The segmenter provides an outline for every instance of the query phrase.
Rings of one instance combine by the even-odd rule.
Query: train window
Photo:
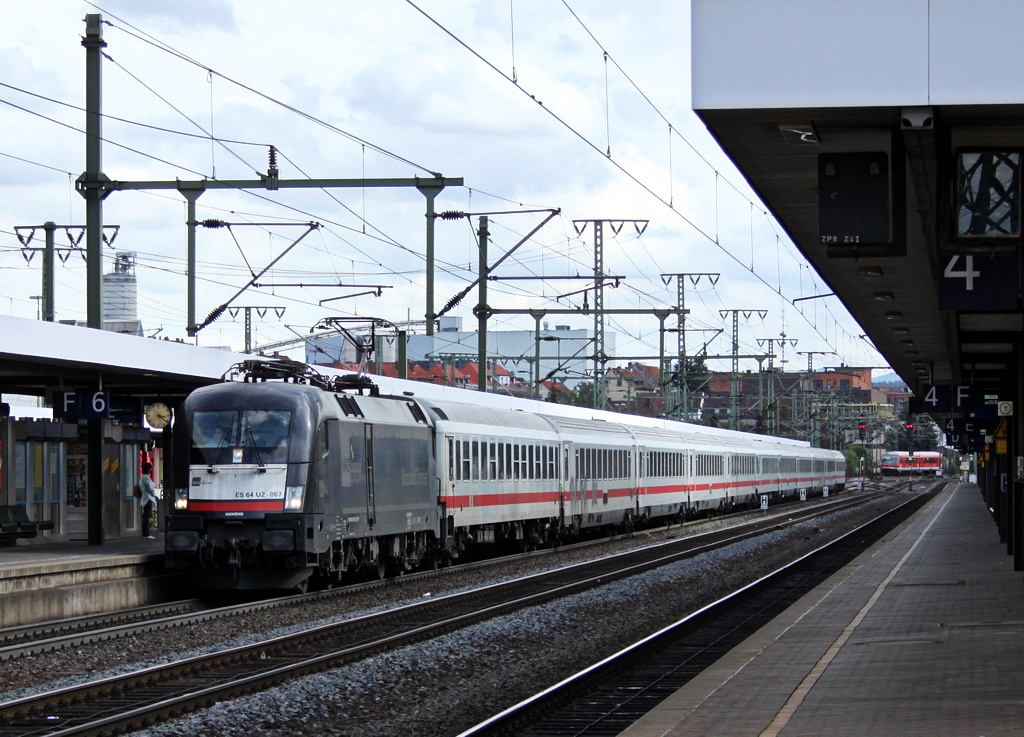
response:
[[[321,459],[327,456],[329,449],[329,445],[327,427],[326,421],[319,429],[317,435],[315,457],[317,459]]]
[[[453,439],[447,436],[446,441],[447,446],[448,474],[450,480],[455,480],[454,470],[456,468],[454,456],[454,451],[455,445]]]
[[[503,481],[506,479],[505,470],[505,461],[506,447],[505,443],[498,442],[497,447],[497,459],[498,479]]]
[[[497,465],[497,444],[493,442],[489,444],[489,480],[498,480]]]
[[[468,481],[471,479],[471,465],[470,442],[468,439],[461,442],[462,447],[461,462],[462,472],[459,480]]]
[[[520,467],[519,463],[520,459],[520,446],[516,444],[512,446],[513,454],[512,476],[514,480],[520,480]]]
[[[475,481],[480,479],[480,445],[479,441],[475,440],[471,442],[471,478]]]
[[[527,457],[527,472],[526,477],[531,480],[535,478],[534,451],[534,446],[531,445],[526,447]]]

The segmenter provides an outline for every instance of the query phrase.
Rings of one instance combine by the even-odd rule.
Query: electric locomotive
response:
[[[178,414],[175,428],[171,512],[167,518],[166,567],[189,572],[198,586],[221,589],[305,589],[313,575],[330,585],[357,571],[368,569],[381,577],[415,565],[437,552],[438,509],[436,495],[432,429],[418,405],[404,397],[379,397],[366,382],[329,379],[293,362],[247,361],[236,369],[245,379],[197,389],[189,395]],[[341,392],[353,386],[367,393],[357,395]]]

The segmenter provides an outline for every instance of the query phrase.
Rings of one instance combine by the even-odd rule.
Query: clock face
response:
[[[166,427],[169,423],[171,418],[171,411],[169,407],[163,403],[157,402],[147,406],[145,412],[146,420],[151,427],[158,428]]]

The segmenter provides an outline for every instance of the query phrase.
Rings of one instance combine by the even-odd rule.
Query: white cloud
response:
[[[718,308],[765,307],[770,320],[744,329],[744,339],[799,332],[808,349],[830,350],[791,306],[782,323],[783,302],[747,269],[752,257],[759,276],[791,297],[812,293],[815,285],[756,207],[752,218],[746,187],[689,109],[689,5],[668,0],[570,2],[586,29],[558,1],[526,0],[453,4],[435,0],[416,3],[496,70],[406,3],[243,2],[135,2],[112,0],[101,11],[121,18],[105,29],[104,110],[110,115],[193,134],[212,129],[219,137],[263,145],[217,144],[107,120],[103,171],[115,180],[223,178],[253,179],[267,168],[267,145],[277,146],[282,177],[424,177],[433,171],[465,179],[465,188],[448,187],[437,199],[438,210],[488,211],[559,207],[563,213],[506,263],[507,273],[587,273],[592,266],[592,241],[574,234],[573,218],[646,218],[651,222],[642,238],[609,238],[605,263],[629,279],[605,295],[608,306],[661,305],[673,300],[676,286],[661,284],[660,272],[722,272],[715,292],[705,282],[692,290],[692,324],[722,326]],[[260,324],[261,339],[282,340],[329,314],[362,313],[397,320],[423,317],[425,197],[414,189],[356,188],[330,191],[208,191],[197,201],[199,217],[238,222],[320,221],[323,225],[274,266],[275,281],[368,283],[392,286],[380,296],[319,303],[346,290],[299,288],[251,289],[236,304],[284,304],[286,316]],[[84,167],[84,136],[41,118],[0,105],[0,122],[7,134],[0,159],[0,231],[44,220],[84,221],[84,206],[65,174],[8,158],[12,155],[77,175]],[[117,246],[137,251],[141,310],[147,325],[171,337],[184,337],[185,209],[174,190],[152,193],[113,192],[105,203],[105,221],[123,225]],[[20,32],[17,48],[0,48],[5,82],[77,105],[84,105],[83,15],[97,8],[55,0],[12,5],[6,20]],[[198,318],[231,296],[252,276],[228,231],[199,232]],[[474,221],[437,222],[437,308],[476,276]],[[5,284],[0,310],[33,317],[39,288],[38,261],[26,267],[12,235],[1,235],[0,270]],[[302,231],[297,227],[239,227],[232,230],[256,272]],[[496,306],[552,306],[566,283],[496,282],[490,296]],[[62,317],[84,317],[84,269],[68,265],[59,269],[58,310]],[[492,258],[510,248],[541,216],[492,215]],[[2,98],[81,129],[85,114],[3,89]],[[618,320],[619,345],[657,345],[657,320]],[[200,341],[242,343],[241,323],[224,317]],[[130,35],[126,22],[163,41],[197,64],[189,63]],[[366,146],[276,103],[292,106],[372,145]],[[613,160],[672,207],[646,192],[603,155],[610,145]],[[454,312],[472,323],[473,294]],[[558,322],[589,328],[592,318],[568,316]],[[848,333],[860,332],[849,318],[841,317]],[[611,55],[607,63],[591,32]],[[847,363],[876,361],[850,355]]]

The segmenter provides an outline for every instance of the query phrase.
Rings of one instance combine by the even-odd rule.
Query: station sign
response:
[[[1016,254],[990,254],[976,252],[945,253],[940,256],[941,273],[938,279],[938,290],[939,308],[943,310],[968,311],[975,310],[1012,310],[1016,308],[1018,258]]]
[[[108,391],[78,390],[76,391],[60,391],[54,392],[53,403],[53,410],[55,418],[72,420],[85,419],[107,419],[110,415],[110,396]]]
[[[972,416],[976,419],[996,417],[999,405],[999,395],[972,385],[925,385],[923,395],[920,399],[912,400],[911,412],[926,412],[930,414],[952,414],[966,416]]]

